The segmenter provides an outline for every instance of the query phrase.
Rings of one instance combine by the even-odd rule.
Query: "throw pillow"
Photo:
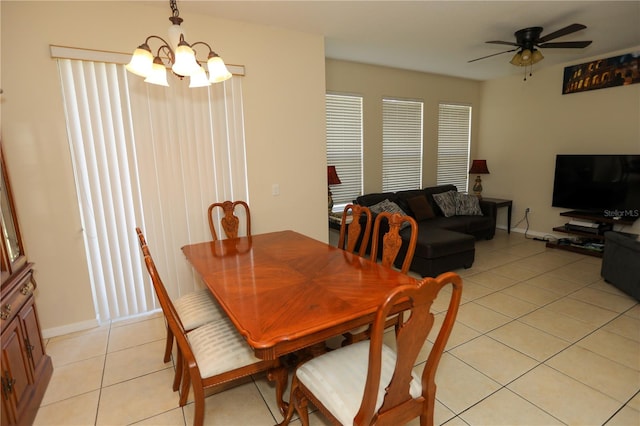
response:
[[[483,214],[480,208],[479,203],[477,196],[468,194],[457,193],[456,198],[456,215],[477,215],[482,216]]]
[[[435,217],[433,210],[427,199],[425,195],[421,195],[407,199],[409,206],[413,212],[414,216],[417,221],[421,221],[426,219],[430,219]]]
[[[387,199],[386,199],[374,205],[369,207],[372,213],[378,214],[384,211],[391,213],[398,213],[402,215],[406,215],[406,213],[395,203]],[[407,222],[404,222],[399,229],[403,229],[411,225]]]
[[[446,192],[437,194],[433,194],[433,198],[442,211],[445,217],[450,217],[455,215],[456,213],[457,195],[456,197],[457,191],[448,191]]]

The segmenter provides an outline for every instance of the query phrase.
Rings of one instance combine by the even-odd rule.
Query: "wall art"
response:
[[[575,93],[611,87],[635,84],[640,82],[640,51],[603,59],[600,59],[576,65],[565,67],[564,73],[562,93],[567,94]]]

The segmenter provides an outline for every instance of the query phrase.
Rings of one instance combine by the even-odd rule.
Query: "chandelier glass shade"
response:
[[[168,66],[175,75],[181,78],[190,77],[190,87],[201,87],[224,81],[232,77],[221,57],[214,51],[208,43],[200,41],[190,44],[186,42],[183,28],[180,24],[184,20],[180,17],[175,0],[170,0],[170,6],[172,10],[172,15],[169,19],[172,23],[168,31],[169,43],[161,37],[154,35],[148,36],[144,43],[136,48],[129,63],[125,66],[128,71],[145,78],[145,82],[158,85],[168,86],[167,75]],[[207,63],[208,75],[204,68],[198,60],[195,47],[201,45],[208,49]],[[158,40],[161,44],[154,52],[148,43],[153,40]]]

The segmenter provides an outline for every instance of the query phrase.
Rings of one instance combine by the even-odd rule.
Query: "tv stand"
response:
[[[600,232],[600,225],[607,224],[611,224],[632,225],[637,218],[613,217],[609,217],[602,214],[586,211],[574,210],[560,213],[561,216],[588,221],[597,225],[593,232],[583,231],[576,229],[568,229],[567,225],[552,228],[555,232],[568,234],[579,238],[578,242],[572,243],[573,242],[566,243],[559,240],[556,242],[547,241],[546,246],[550,248],[554,248],[602,258],[604,249],[604,232]],[[607,227],[603,228],[608,230]]]

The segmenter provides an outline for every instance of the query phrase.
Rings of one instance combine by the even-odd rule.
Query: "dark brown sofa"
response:
[[[496,221],[496,213],[490,204],[479,203],[483,215],[457,215],[446,217],[434,199],[433,195],[458,190],[452,185],[443,185],[417,190],[367,194],[357,197],[355,203],[371,207],[385,200],[393,201],[405,212],[418,220],[418,242],[410,270],[424,276],[434,277],[444,272],[460,268],[470,268],[475,260],[475,239],[492,239],[495,233]],[[424,195],[435,217],[424,218],[422,214],[416,215],[410,204],[415,204],[415,198]],[[396,261],[396,265],[401,265],[407,247],[404,244]],[[409,238],[410,229],[403,229],[400,234],[406,244]],[[388,228],[381,226],[380,232],[385,233]]]

